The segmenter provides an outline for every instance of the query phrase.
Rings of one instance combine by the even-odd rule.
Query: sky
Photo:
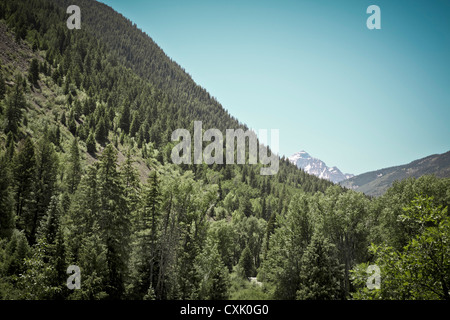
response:
[[[342,172],[357,174],[406,163],[433,154],[450,151],[450,1],[442,0],[425,1],[399,0],[350,0],[346,1],[326,0],[261,0],[193,1],[187,0],[141,1],[101,0],[135,23],[160,46],[166,54],[186,70],[196,82],[214,96],[230,114],[253,129],[279,129],[279,155],[289,156],[303,149],[329,166],[337,166]],[[371,14],[365,12],[373,4],[379,6],[381,13],[381,30],[368,30],[366,23]]]

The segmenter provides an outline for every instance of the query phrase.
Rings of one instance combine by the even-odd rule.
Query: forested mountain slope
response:
[[[440,178],[446,178],[450,177],[450,151],[443,154],[433,155],[417,160],[413,161],[409,164],[382,169],[358,175],[340,183],[342,186],[356,190],[372,196],[379,196],[385,193],[388,188],[391,187],[394,181],[400,181],[409,177],[413,177],[417,178],[424,175],[435,175]]]
[[[178,128],[192,129],[194,120],[202,120],[205,128],[245,128],[201,88],[147,36],[107,6],[91,1],[77,2],[82,11],[82,30],[69,30],[66,25],[68,2],[47,0],[0,1],[0,239],[0,299],[7,299],[296,299],[342,299],[369,295],[359,283],[364,283],[360,272],[354,278],[351,273],[376,258],[387,273],[390,265],[368,250],[369,243],[387,243],[400,252],[414,234],[421,236],[422,230],[413,225],[405,225],[397,218],[419,193],[435,213],[448,205],[449,180],[426,177],[401,182],[376,201],[308,174],[281,158],[277,175],[263,176],[259,174],[260,165],[174,165],[171,160],[171,133]],[[398,288],[399,284],[393,281],[382,294],[387,298],[446,298],[445,292],[430,292],[424,289]],[[82,277],[81,289],[66,287],[67,269],[69,265],[80,267]],[[255,288],[246,279],[256,275],[264,286]],[[435,285],[446,284],[447,278],[428,278]],[[445,217],[436,213],[443,222],[438,228],[447,228]],[[447,251],[439,251],[430,253],[446,257]]]

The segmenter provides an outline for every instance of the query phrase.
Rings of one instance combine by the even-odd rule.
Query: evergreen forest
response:
[[[370,197],[305,173],[283,157],[279,159],[279,172],[274,175],[260,175],[261,164],[173,164],[171,158],[172,149],[178,142],[171,141],[171,133],[179,127],[193,131],[194,121],[202,121],[204,128],[248,130],[247,126],[234,117],[204,88],[197,85],[183,68],[164,54],[155,42],[132,22],[102,3],[89,0],[76,1],[82,10],[82,29],[68,29],[66,8],[73,3],[66,0],[0,0],[0,300],[99,300],[103,299],[152,300],[223,300],[228,299],[339,300],[356,299],[433,300],[450,299],[450,179],[424,175],[395,182],[381,197]],[[79,266],[81,278],[80,289],[70,289],[67,284],[69,266]],[[377,289],[367,285],[370,265],[378,265],[381,284]]]

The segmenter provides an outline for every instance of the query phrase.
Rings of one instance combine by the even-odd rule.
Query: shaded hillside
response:
[[[405,165],[397,166],[378,170],[362,174],[341,182],[341,186],[363,192],[368,195],[377,196],[384,194],[394,181],[398,180],[399,181],[411,177],[417,178],[424,175],[434,175],[440,178],[450,177],[450,151],[443,154],[433,155],[417,160]]]

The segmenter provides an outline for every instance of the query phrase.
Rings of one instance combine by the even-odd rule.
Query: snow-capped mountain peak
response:
[[[306,172],[317,176],[321,178],[329,180],[335,183],[348,179],[354,176],[353,174],[343,174],[336,166],[332,167],[328,167],[322,160],[315,158],[308,154],[306,151],[302,150],[302,151],[296,153],[289,157],[289,161]]]

